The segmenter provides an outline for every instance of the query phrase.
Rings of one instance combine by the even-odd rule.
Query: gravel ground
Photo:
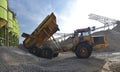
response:
[[[93,53],[91,57],[87,59],[78,59],[75,55],[75,54],[71,52],[59,53],[61,54],[57,57],[51,60],[49,59],[39,58],[32,55],[28,52],[18,48],[14,48],[0,47],[0,52],[1,50],[0,55],[1,55],[0,58],[0,72],[118,72],[120,71],[119,66],[120,55],[119,51],[118,53],[106,52],[99,52],[101,53],[93,52]]]
[[[88,72],[88,71],[90,72],[99,71],[105,63],[105,60],[99,59],[92,57],[88,59],[80,59],[76,58],[76,57],[73,53],[69,52],[65,52],[67,53],[63,53],[59,55],[60,56],[51,60],[42,58],[38,58],[31,55],[25,56],[25,59],[23,55],[19,54],[18,53],[18,58],[14,57],[12,57],[13,62],[12,60],[12,62],[8,62],[0,63],[0,71],[3,72],[8,72],[6,71],[13,72]],[[28,60],[31,58],[33,58],[33,60]],[[7,55],[10,56],[11,56],[11,54]],[[16,48],[15,52],[17,50]],[[15,57],[17,55],[16,53]],[[9,59],[8,57],[9,61],[11,58]],[[13,53],[14,55],[14,52]],[[23,61],[25,62],[22,62]]]

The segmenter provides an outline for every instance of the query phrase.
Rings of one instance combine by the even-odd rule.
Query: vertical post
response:
[[[64,42],[65,40],[65,32],[64,34]]]
[[[7,18],[6,31],[6,46],[9,46],[9,35],[8,22],[8,13],[9,5],[8,0],[7,1]]]

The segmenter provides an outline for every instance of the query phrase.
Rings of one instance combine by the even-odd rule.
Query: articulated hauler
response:
[[[59,29],[57,24],[56,23],[56,17],[53,12],[52,14],[51,12],[51,14],[47,16],[35,30],[30,35],[25,33],[22,34],[22,37],[26,38],[25,39],[23,42],[24,47],[31,53],[37,56],[45,58],[51,59],[58,56],[60,54],[58,53],[64,52],[71,51],[75,53],[78,58],[89,58],[93,50],[104,48],[106,48],[108,45],[107,37],[105,35],[93,36],[91,35],[91,31],[95,30],[95,28],[90,28],[90,27],[82,29],[78,29],[74,31],[75,32],[71,35],[73,36],[68,37],[66,40],[59,42],[53,37],[53,34],[57,32]]]

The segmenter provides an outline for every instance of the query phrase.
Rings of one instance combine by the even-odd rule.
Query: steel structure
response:
[[[89,15],[89,19],[95,20],[100,22],[104,24],[105,25],[97,28],[95,29],[99,29],[108,27],[108,30],[110,26],[116,26],[114,25],[118,24],[119,20],[113,19],[107,17],[94,14],[89,14],[88,17]]]

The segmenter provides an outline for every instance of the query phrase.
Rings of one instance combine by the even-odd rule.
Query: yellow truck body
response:
[[[22,36],[26,38],[25,39],[23,42],[24,46],[27,48],[35,47],[33,46],[39,47],[45,42],[58,30],[59,30],[58,25],[56,23],[56,18],[54,14],[52,12],[51,14],[47,16],[37,28],[33,31],[31,35],[29,35],[25,33],[22,34]]]

